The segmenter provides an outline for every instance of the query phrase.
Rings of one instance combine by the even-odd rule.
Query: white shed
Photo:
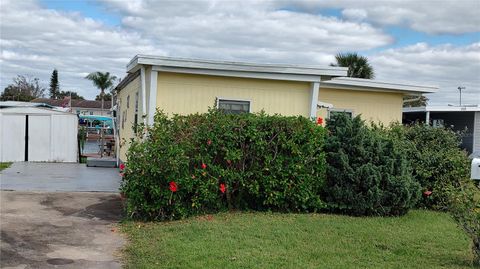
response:
[[[75,114],[53,110],[49,108],[35,107],[12,107],[0,109],[0,162],[32,161],[45,162],[77,162],[78,152],[77,131],[78,133],[78,119]]]

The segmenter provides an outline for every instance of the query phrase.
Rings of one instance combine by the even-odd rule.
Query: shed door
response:
[[[51,160],[51,117],[48,115],[29,115],[28,124],[28,161],[47,161]]]
[[[3,114],[2,117],[1,127],[0,131],[2,132],[1,139],[1,148],[0,155],[2,153],[1,160],[5,162],[12,161],[25,161],[25,135],[26,119],[25,115],[13,115]]]

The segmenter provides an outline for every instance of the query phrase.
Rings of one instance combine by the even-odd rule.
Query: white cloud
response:
[[[363,12],[368,15],[368,21],[384,26],[389,25],[406,26],[415,30],[431,34],[456,34],[478,32],[480,29],[480,18],[479,14],[480,6],[480,1],[476,0],[458,0],[454,1],[440,0],[386,0],[382,1],[376,0],[325,0],[321,1],[299,0],[284,0],[277,3],[283,5],[287,4],[305,11],[318,11],[324,8],[335,8],[343,10],[342,14],[348,19],[358,20],[358,15]],[[356,16],[352,16],[354,12]]]
[[[336,18],[284,10],[280,10],[271,1],[161,1],[146,0],[137,2],[132,6],[130,2],[104,1],[112,8],[124,14],[123,26],[143,33],[167,50],[169,54],[190,57],[231,59],[246,60],[303,62],[312,58],[324,58],[335,53],[340,50],[367,50],[392,43],[392,38],[369,24],[343,21]]]
[[[368,16],[367,10],[363,9],[348,8],[343,10],[342,11],[342,16],[348,20],[357,21],[361,21],[365,20]]]
[[[429,85],[436,85],[440,87],[440,91],[438,93],[427,95],[431,100],[430,104],[441,104],[446,105],[447,103],[458,104],[459,95],[456,87],[465,85],[466,89],[462,94],[463,103],[480,104],[480,43],[475,43],[470,45],[457,47],[450,45],[429,46],[425,43],[419,43],[414,45],[402,48],[390,49],[371,56],[370,59],[376,71],[377,77],[379,79],[402,81],[415,81]]]

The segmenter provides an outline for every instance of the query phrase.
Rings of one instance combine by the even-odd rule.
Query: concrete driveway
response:
[[[58,192],[48,193],[32,192],[0,191],[1,232],[0,267],[5,268],[121,268],[119,253],[124,242],[124,238],[118,232],[116,225],[122,216],[122,205],[118,194],[78,192]]]
[[[117,225],[123,214],[122,202],[118,193],[120,182],[120,177],[117,169],[105,168],[91,168],[81,164],[41,163],[14,163],[11,167],[0,172],[0,243],[0,268],[121,268],[119,253],[124,243],[124,239],[117,229]]]
[[[28,191],[87,191],[110,192],[118,192],[120,187],[121,179],[118,169],[110,168],[88,167],[84,164],[70,163],[45,163],[19,162],[13,164],[8,168],[0,172],[0,189],[5,190]]]

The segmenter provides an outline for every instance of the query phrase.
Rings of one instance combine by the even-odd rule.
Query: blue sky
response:
[[[440,86],[440,93],[428,95],[431,104],[455,103],[458,98],[457,87],[461,85],[466,87],[464,99],[471,103],[480,103],[480,0],[444,0],[426,1],[404,0],[366,0],[362,1],[340,0],[324,0],[320,1],[298,0],[267,1],[239,0],[222,1],[214,0],[131,0],[127,1],[107,0],[78,1],[47,0],[3,0],[0,15],[2,47],[0,85],[3,89],[18,73],[40,78],[46,85],[53,68],[58,68],[62,89],[75,90],[87,98],[94,98],[98,91],[83,77],[91,71],[108,71],[119,77],[125,76],[125,65],[135,54],[149,54],[238,61],[303,64],[324,66],[334,61],[334,55],[340,52],[357,52],[368,57],[375,70],[376,79]]]
[[[110,11],[103,5],[97,2],[93,1],[69,0],[71,1],[51,0],[40,0],[40,4],[46,8],[56,10],[68,12],[80,12],[83,16],[92,18],[101,21],[106,24],[112,26],[119,26],[121,23],[121,17],[120,15]]]

